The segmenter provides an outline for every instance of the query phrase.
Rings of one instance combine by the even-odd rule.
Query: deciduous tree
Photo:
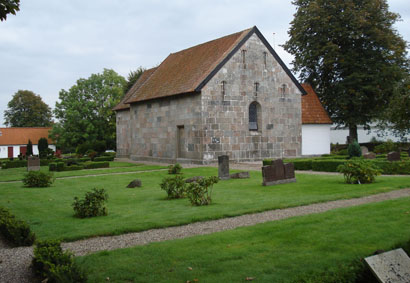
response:
[[[284,45],[285,50],[294,55],[294,71],[299,72],[301,80],[309,82],[316,90],[322,102],[334,121],[339,125],[349,126],[351,140],[357,139],[357,125],[368,127],[369,123],[378,118],[382,109],[389,101],[394,89],[395,84],[402,79],[403,70],[406,60],[406,43],[392,25],[399,19],[399,15],[389,11],[386,0],[338,0],[334,1],[322,0],[296,0],[292,3],[298,7],[289,31],[290,38]]]
[[[4,111],[5,124],[6,126],[15,127],[46,127],[51,126],[52,122],[52,113],[50,108],[47,104],[43,102],[40,96],[28,90],[19,90],[8,104],[8,110]]]
[[[141,67],[140,66],[137,70],[133,71],[131,71],[128,75],[127,82],[124,88],[124,93],[125,95],[128,91],[135,83],[141,75],[145,70],[145,68]]]
[[[59,102],[56,102],[54,113],[59,122],[54,125],[51,133],[51,137],[56,140],[58,145],[66,148],[68,147],[74,149],[79,145],[85,142],[93,143],[96,141],[105,141],[108,148],[115,148],[115,140],[116,126],[115,115],[112,109],[119,101],[123,94],[123,90],[126,83],[125,79],[112,70],[104,69],[103,73],[99,74],[93,74],[87,79],[80,78],[76,84],[67,91],[63,89],[59,94]]]
[[[11,14],[15,15],[18,10],[19,12],[19,8],[20,0],[0,0],[0,19],[1,21],[5,21],[7,17],[7,14]]]

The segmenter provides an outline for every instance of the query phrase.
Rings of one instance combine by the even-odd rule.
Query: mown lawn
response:
[[[378,177],[375,184],[361,185],[344,185],[342,176],[311,175],[297,174],[297,183],[287,184],[269,187],[262,187],[261,172],[251,171],[251,179],[221,181],[213,187],[213,205],[201,207],[193,207],[187,199],[167,200],[165,192],[160,189],[159,184],[164,177],[169,176],[166,171],[157,171],[122,175],[104,175],[100,176],[65,179],[57,179],[51,188],[25,188],[22,183],[0,183],[0,205],[9,208],[16,216],[26,220],[39,239],[58,239],[68,241],[99,235],[111,235],[162,227],[180,225],[198,221],[220,218],[273,209],[298,206],[307,204],[339,199],[345,199],[380,193],[410,186],[410,177]],[[71,205],[75,196],[82,198],[87,191],[93,188],[105,188],[109,195],[108,206],[108,216],[85,219],[74,218]],[[194,168],[182,170],[187,177],[200,175],[204,176],[217,175],[217,168]],[[128,189],[124,187],[135,178],[142,179],[143,188]]]
[[[93,169],[89,169],[70,171],[57,172],[53,172],[55,178],[67,177],[76,176],[95,175],[111,173],[129,172],[133,172],[149,170],[163,169],[167,168],[166,166],[150,165],[136,164],[125,162],[110,162],[110,168]],[[22,168],[0,169],[0,182],[11,181],[21,181],[27,172],[27,167]],[[49,172],[48,166],[41,166],[41,171],[45,172]]]
[[[320,214],[293,218],[275,222],[271,222],[214,234],[158,243],[112,251],[106,251],[75,259],[88,274],[89,282],[104,282],[109,276],[109,282],[245,282],[247,277],[254,278],[253,282],[297,282],[301,279],[311,279],[310,282],[319,282],[317,277],[311,280],[312,273],[328,276],[343,269],[338,282],[347,282],[347,276],[352,271],[347,266],[357,260],[372,254],[379,249],[389,250],[398,243],[402,243],[410,240],[410,198],[388,201],[349,208],[344,208]]]

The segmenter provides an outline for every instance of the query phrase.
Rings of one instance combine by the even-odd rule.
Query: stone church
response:
[[[219,155],[229,155],[232,161],[254,161],[266,158],[295,157],[301,155],[301,130],[302,126],[301,99],[306,92],[291,73],[258,29],[255,27],[214,40],[169,55],[159,66],[145,71],[116,107],[117,139],[117,156],[140,160],[205,164],[216,161]]]

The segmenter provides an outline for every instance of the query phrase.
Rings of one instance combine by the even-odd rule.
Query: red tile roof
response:
[[[333,124],[328,114],[322,105],[317,95],[313,89],[310,84],[301,84],[306,91],[307,95],[302,96],[302,124]]]
[[[13,128],[0,128],[0,145],[23,145],[27,144],[29,139],[30,139],[33,144],[38,144],[38,140],[43,137],[48,139],[48,144],[53,144],[52,140],[48,138],[49,132],[52,128],[50,127],[32,127],[28,128],[20,127],[22,128],[17,127]]]
[[[153,73],[157,68],[158,67],[155,67],[144,71],[133,86],[131,88],[125,95],[122,99],[118,105],[113,108],[114,111],[126,110],[129,109],[130,105],[124,102],[127,100],[142,86]]]

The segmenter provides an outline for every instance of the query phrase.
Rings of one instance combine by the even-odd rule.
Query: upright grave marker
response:
[[[227,155],[220,155],[222,156],[218,156],[218,175],[219,179],[224,180],[229,179],[229,156]]]
[[[262,168],[263,184],[264,186],[268,186],[293,182],[296,182],[294,170],[294,166],[292,163],[284,164],[281,158],[272,162],[272,165],[264,166]]]
[[[27,171],[39,171],[40,169],[40,158],[36,156],[29,156],[27,162]]]

